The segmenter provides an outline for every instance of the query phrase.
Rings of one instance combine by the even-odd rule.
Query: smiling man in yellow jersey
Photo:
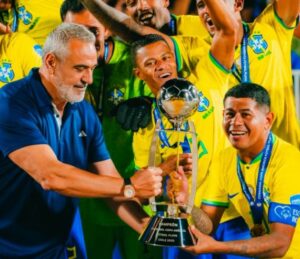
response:
[[[57,26],[61,23],[59,12],[61,4],[63,0],[53,0],[49,1],[45,0],[11,0],[11,5],[10,5],[8,10],[2,12],[5,19],[1,22],[3,22],[9,26],[9,30],[15,32],[23,32],[27,34],[35,40],[39,44],[42,46],[46,38],[51,31]]]
[[[218,32],[214,38],[213,45],[210,49],[206,47],[201,37],[179,36],[170,38],[163,34],[162,35],[165,41],[158,41],[158,45],[161,49],[156,51],[157,56],[154,56],[155,51],[151,48],[151,52],[147,53],[149,46],[140,49],[145,52],[142,59],[136,67],[135,72],[136,76],[145,81],[155,95],[163,83],[168,80],[177,77],[176,67],[176,63],[169,62],[170,56],[176,60],[178,69],[183,71],[184,77],[196,85],[202,93],[202,102],[199,107],[199,116],[202,115],[202,120],[206,120],[211,130],[203,132],[202,136],[207,136],[212,140],[208,146],[201,146],[202,150],[205,154],[209,149],[211,155],[219,149],[224,147],[225,143],[225,138],[220,126],[222,115],[221,109],[222,103],[222,99],[227,87],[227,76],[232,65],[233,45],[236,39],[235,28],[236,24],[234,18],[225,11],[228,7],[226,3],[220,2],[221,3],[211,4],[216,13],[226,13],[227,20],[219,22],[219,14],[214,17],[218,25]],[[82,1],[97,18],[114,32],[126,39],[130,41],[135,38],[141,38],[140,34],[144,35],[150,32],[159,33],[151,28],[132,23],[130,17],[108,6],[102,1],[87,1]],[[172,71],[164,70],[163,63],[167,64],[172,63]],[[121,22],[127,23],[135,28],[129,28]],[[153,55],[149,62],[145,62],[148,56]],[[143,161],[139,166],[145,166]],[[162,61],[162,66],[159,65]]]
[[[25,34],[21,33],[12,33],[8,34],[0,35],[0,88],[6,84],[10,82],[15,81],[24,77],[29,74],[30,70],[35,67],[39,67],[41,64],[41,55],[42,50],[40,46],[33,40]]]
[[[203,134],[214,140],[212,142],[206,141],[204,146],[202,141],[200,145],[200,152],[205,149],[208,154],[201,155],[202,161],[210,161],[212,155],[216,153],[226,145],[228,145],[220,126],[222,119],[222,99],[228,85],[223,83],[226,81],[226,73],[219,73],[222,69],[222,65],[227,64],[227,68],[231,67],[229,63],[230,59],[224,54],[224,57],[218,56],[217,60],[211,57],[216,57],[210,49],[210,45],[205,43],[201,38],[185,36],[187,37],[173,38],[174,42],[177,63],[182,76],[201,88],[201,91],[209,91],[204,94],[204,102],[206,98],[210,104],[206,111],[201,113],[206,117],[206,121],[212,128]],[[140,37],[137,35],[144,35],[153,32],[150,27],[143,27],[135,24],[125,15],[118,13],[104,5],[102,1],[87,1],[83,1],[99,20],[107,25],[117,34],[129,41]],[[233,237],[243,239],[250,237],[248,228],[242,219],[238,217],[235,221],[231,221],[218,232],[221,240],[229,240]],[[217,33],[213,38],[213,42],[219,42],[226,39],[230,31],[225,30],[221,33]],[[232,209],[224,219],[228,221],[237,218],[238,214]],[[210,9],[216,18],[220,17],[230,19],[229,15],[220,16],[220,12],[215,9]],[[221,69],[212,70],[208,74],[206,69],[211,67],[211,61]],[[139,166],[145,165],[147,157],[139,158],[143,161],[137,161]],[[232,0],[225,0],[225,5],[232,9]],[[205,178],[205,174],[200,174],[198,181],[198,185]],[[200,187],[196,203],[201,199],[201,193],[202,189]],[[224,53],[230,51],[230,47],[226,50],[226,44],[219,49],[225,48]],[[169,38],[166,39],[172,47],[173,43],[169,42]],[[148,85],[153,85],[153,82],[147,82]],[[206,167],[201,167],[204,172]],[[220,80],[213,83],[212,80]],[[232,226],[238,227],[233,230]],[[230,236],[228,234],[228,225],[229,229]],[[210,124],[207,120],[211,120]],[[188,62],[181,62],[184,60]],[[231,43],[235,40],[234,38]]]
[[[272,107],[275,117],[272,129],[275,134],[299,148],[300,148],[300,133],[299,122],[296,116],[291,67],[291,43],[294,29],[296,25],[296,19],[300,11],[300,0],[278,0],[268,5],[264,11],[250,24],[242,23],[240,12],[243,7],[243,0],[231,0],[235,15],[239,23],[238,43],[235,55],[235,67],[231,81],[231,85],[235,85],[239,82],[252,82],[260,84],[268,90],[272,100]],[[200,18],[210,34],[214,36],[215,26],[211,20],[209,11],[202,0],[197,0],[197,7]],[[211,40],[207,39],[208,43]]]
[[[220,242],[193,229],[194,233],[198,239],[196,246],[188,248],[188,251],[196,253],[229,253],[258,258],[299,258],[300,252],[299,244],[300,240],[300,227],[297,221],[300,215],[300,190],[298,182],[300,152],[295,147],[281,139],[270,131],[274,117],[270,109],[270,98],[267,91],[261,86],[251,83],[243,83],[228,90],[224,98],[224,117],[223,124],[224,130],[232,146],[223,150],[217,158],[217,162],[212,164],[209,175],[208,186],[202,204],[202,208],[211,218],[216,229],[225,207],[233,206],[248,224],[253,236],[250,240],[243,240],[227,242]]]
[[[143,79],[151,88],[153,93],[156,94],[161,85],[169,79],[176,78],[177,76],[174,59],[176,56],[177,65],[184,68],[184,76],[198,86],[202,92],[202,101],[199,107],[199,112],[195,115],[199,121],[203,122],[203,126],[196,128],[199,133],[199,154],[200,160],[198,184],[201,185],[205,179],[206,173],[213,154],[225,146],[225,138],[220,125],[222,118],[221,108],[223,95],[226,90],[226,68],[228,69],[232,66],[230,55],[230,51],[234,51],[234,46],[235,36],[231,35],[232,31],[229,28],[235,24],[230,15],[223,15],[228,18],[228,27],[219,27],[220,33],[214,37],[214,45],[209,52],[209,48],[200,48],[204,45],[200,38],[184,37],[174,38],[174,45],[170,38],[165,38],[169,44],[162,41],[155,42],[141,48],[139,66],[136,70],[136,75]],[[91,11],[103,22],[107,22],[107,26],[116,20],[120,21],[124,21],[131,25],[130,20],[125,16],[109,8],[99,1],[95,5],[90,1],[84,1]],[[152,134],[153,130],[153,123],[146,129],[141,131],[134,141],[134,148],[137,153],[137,157],[136,162],[138,167],[147,165],[149,138]],[[119,29],[118,33],[123,33],[129,36],[129,41],[133,35],[127,32],[125,28],[119,23],[110,29]],[[227,5],[221,1],[215,4],[220,7],[219,4],[223,7],[219,12],[215,11],[216,13],[223,12]],[[145,34],[148,29],[137,27],[138,33]],[[200,200],[203,189],[200,186],[197,198]],[[175,57],[171,49],[175,45]],[[227,43],[226,39],[231,39]],[[145,61],[149,58],[149,62]],[[216,14],[216,21],[218,17]]]

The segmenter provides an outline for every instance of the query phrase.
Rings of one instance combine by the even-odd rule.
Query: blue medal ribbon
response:
[[[254,224],[260,224],[262,223],[263,215],[263,187],[265,174],[266,172],[271,155],[273,146],[272,133],[270,132],[265,146],[263,150],[261,163],[260,163],[257,182],[255,201],[253,198],[246,183],[241,169],[240,164],[241,160],[238,156],[237,163],[237,172],[238,176],[241,186],[243,192],[246,198],[249,203],[251,211],[253,216]]]
[[[107,41],[105,41],[104,46],[104,63],[107,61],[109,52],[109,45]]]
[[[171,14],[171,18],[169,22],[169,28],[171,32],[171,35],[168,36],[171,36],[177,35],[176,17],[172,15]]]
[[[155,123],[159,120],[160,120],[160,126],[161,130],[159,132],[159,137],[162,143],[161,146],[162,148],[167,147],[172,147],[169,142],[168,138],[161,119],[160,112],[157,106],[155,100],[154,103],[154,109],[153,111]],[[180,144],[182,148],[183,153],[190,153],[191,151],[189,143],[186,134],[183,142],[180,142]],[[182,130],[186,131],[188,128],[188,124],[186,121],[184,124],[184,129]]]
[[[15,7],[11,9],[13,10],[12,11],[13,21],[11,27],[11,31],[14,32],[16,32],[18,27],[18,14]]]
[[[234,63],[233,70],[233,74],[239,82],[251,82],[250,78],[249,59],[247,48],[248,44],[249,32],[249,26],[245,23],[243,23],[243,29],[244,33],[241,46],[241,72],[240,72],[235,64]]]

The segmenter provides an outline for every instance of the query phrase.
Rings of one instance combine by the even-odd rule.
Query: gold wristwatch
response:
[[[135,196],[135,192],[136,193],[134,188],[131,182],[130,178],[124,178],[124,184],[125,182],[124,190],[123,195],[124,193],[124,197],[129,198],[133,198]]]

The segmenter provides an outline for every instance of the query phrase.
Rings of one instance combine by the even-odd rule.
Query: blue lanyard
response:
[[[244,33],[241,46],[241,75],[237,68],[235,64],[233,68],[233,73],[236,78],[241,82],[251,82],[250,78],[249,59],[247,48],[248,44],[249,32],[249,28],[247,24],[243,23],[243,29]]]
[[[176,21],[176,17],[175,17],[172,15],[171,14],[171,18],[169,22],[169,28],[171,31],[171,35],[168,36],[171,36],[177,35]]]
[[[105,41],[104,46],[104,63],[107,61],[109,52],[109,46],[108,42]]]
[[[155,123],[159,120],[160,120],[160,126],[161,130],[159,132],[159,137],[162,143],[161,146],[162,148],[167,147],[172,147],[169,142],[166,133],[166,131],[164,131],[164,127],[161,119],[160,112],[157,106],[156,107],[156,103],[154,100],[154,111],[153,111]],[[186,134],[183,142],[180,142],[181,148],[182,146],[183,153],[190,153],[191,151],[189,143]],[[185,122],[184,126],[184,130],[187,130],[188,126],[189,125]]]
[[[263,150],[261,163],[260,163],[257,182],[256,190],[256,194],[255,201],[253,198],[246,183],[240,167],[240,159],[238,156],[237,163],[237,172],[241,186],[243,192],[245,196],[249,203],[253,217],[254,223],[256,224],[260,224],[262,223],[263,215],[263,187],[265,174],[266,172],[271,155],[273,146],[272,135],[272,133],[270,132],[265,146]]]
[[[13,20],[11,28],[12,32],[16,32],[18,27],[18,15],[16,10],[15,7],[13,8],[12,9]]]

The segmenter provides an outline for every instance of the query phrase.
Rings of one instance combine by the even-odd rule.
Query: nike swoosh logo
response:
[[[228,198],[231,199],[232,199],[239,194],[238,192],[233,194],[228,194]]]

